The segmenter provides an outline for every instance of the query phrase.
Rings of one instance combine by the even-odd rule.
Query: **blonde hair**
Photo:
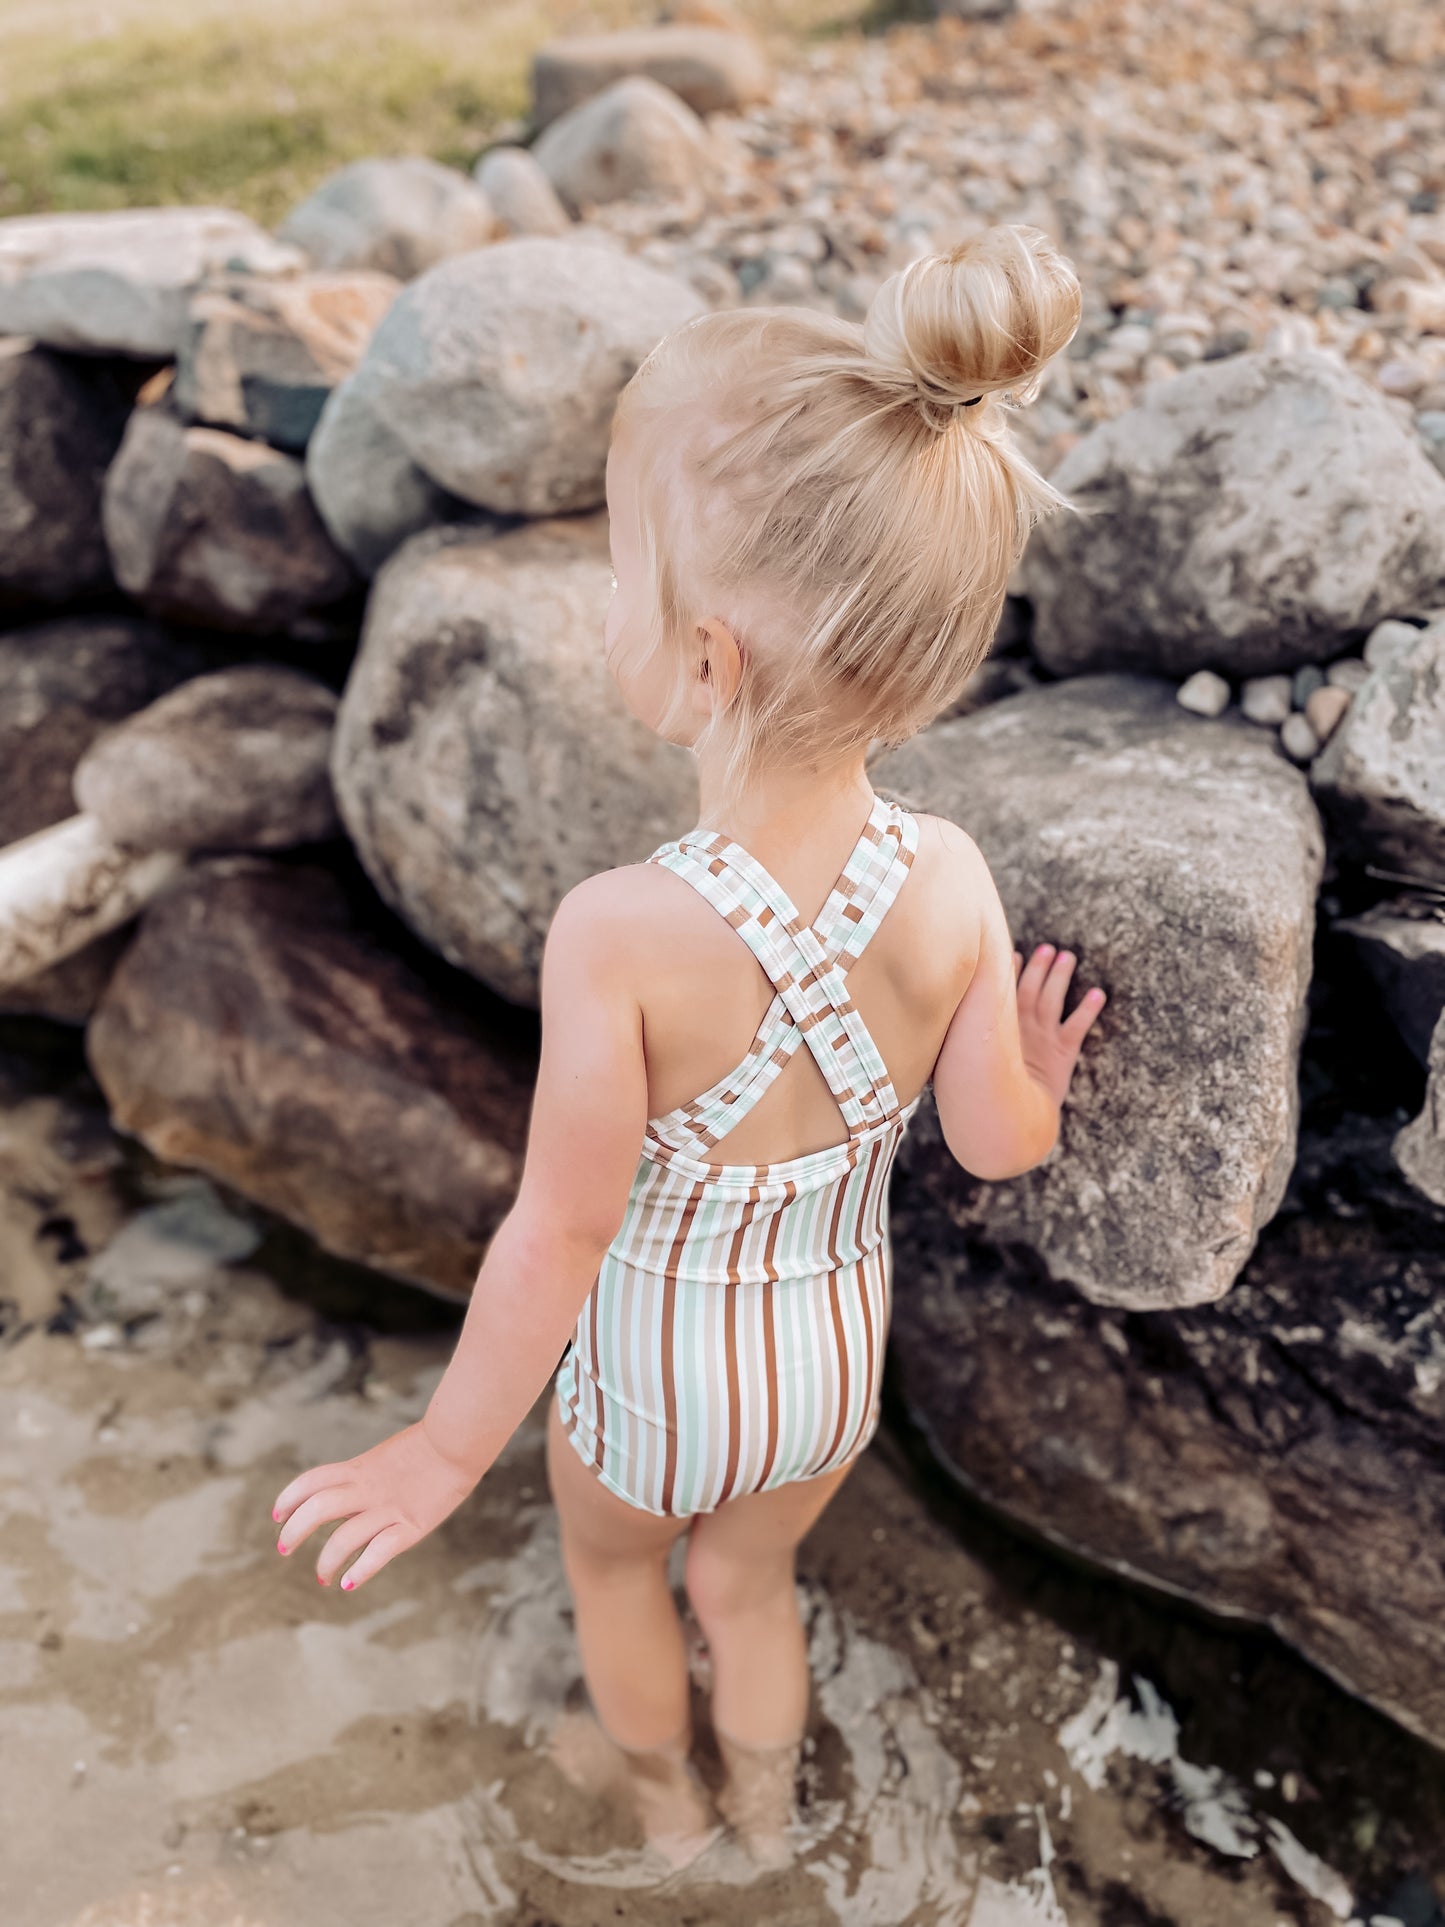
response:
[[[861,325],[803,308],[741,309],[705,314],[659,342],[622,393],[613,426],[639,448],[638,531],[644,574],[646,654],[666,648],[678,671],[662,732],[683,724],[696,662],[695,625],[711,616],[727,620],[744,652],[744,675],[732,701],[715,706],[694,747],[721,746],[722,813],[760,766],[783,761],[828,768],[862,746],[897,747],[951,705],[990,649],[1015,563],[1042,513],[1076,506],[1051,486],[1015,445],[998,395],[1011,390],[1017,405],[1035,398],[1046,366],[1078,330],[1082,295],[1073,269],[1038,228],[1002,224],[946,253],[914,261],[880,287]],[[763,641],[753,620],[760,609],[797,626]]]

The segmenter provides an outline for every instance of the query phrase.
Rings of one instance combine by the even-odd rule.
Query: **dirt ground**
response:
[[[4,1927],[578,1927],[764,1922],[794,1927],[1323,1927],[1340,1920],[1431,1927],[1445,1883],[1445,1765],[1262,1636],[1212,1625],[1029,1547],[919,1471],[899,1424],[874,1447],[807,1544],[802,1565],[815,1691],[795,1868],[760,1876],[726,1836],[687,1874],[665,1876],[619,1814],[587,1805],[550,1763],[545,1738],[578,1683],[569,1617],[542,1468],[542,1405],[476,1494],[441,1530],[352,1597],[314,1583],[321,1534],[288,1562],[275,1556],[271,1498],[304,1465],[348,1456],[419,1415],[448,1357],[458,1309],[318,1257],[301,1240],[197,1176],[161,1168],[111,1133],[74,1050],[38,1026],[0,1049],[0,1889]],[[702,1772],[717,1777],[699,1692]]]

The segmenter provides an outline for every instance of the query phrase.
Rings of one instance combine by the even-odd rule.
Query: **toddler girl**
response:
[[[916,261],[882,286],[862,326],[800,309],[744,309],[703,316],[659,344],[620,397],[606,475],[615,587],[605,626],[605,656],[631,713],[698,760],[699,825],[639,862],[589,877],[565,895],[550,924],[541,974],[542,1047],[520,1190],[488,1248],[453,1358],[421,1420],[353,1459],[304,1471],[276,1499],[283,1554],[333,1519],[317,1578],[353,1590],[436,1527],[474,1489],[563,1357],[549,1414],[548,1463],[598,1749],[633,1798],[645,1835],[679,1863],[710,1837],[710,1809],[689,1761],[689,1656],[668,1577],[669,1551],[686,1534],[685,1588],[710,1656],[713,1723],[727,1775],[721,1810],[761,1863],[783,1861],[810,1684],[795,1588],[795,1550],[873,1436],[890,1308],[889,1174],[902,1134],[930,1083],[945,1143],[967,1172],[996,1181],[1046,1158],[1082,1041],[1105,999],[1094,988],[1063,1015],[1075,957],[1043,944],[1022,960],[982,855],[962,829],[872,789],[868,753],[901,743],[950,706],[991,646],[1012,568],[1039,514],[1069,506],[1012,445],[1003,394],[1031,400],[1045,365],[1077,330],[1081,295],[1073,271],[1038,229],[1004,225],[949,253]]]

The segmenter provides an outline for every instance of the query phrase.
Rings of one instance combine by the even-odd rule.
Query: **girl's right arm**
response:
[[[1104,1004],[1105,992],[1091,988],[1067,1018],[1062,1017],[1064,998],[1075,964],[1073,953],[1040,944],[1026,962],[1013,946],[996,885],[976,844],[964,837],[965,884],[980,914],[979,950],[973,977],[956,1009],[934,1067],[932,1085],[942,1133],[952,1155],[971,1174],[988,1182],[1016,1176],[1043,1162],[1057,1140],[1060,1110],[1085,1036]]]

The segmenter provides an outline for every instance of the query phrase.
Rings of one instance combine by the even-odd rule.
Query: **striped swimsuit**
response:
[[[717,832],[695,831],[664,844],[647,859],[683,877],[727,919],[757,957],[776,992],[741,1063],[696,1099],[649,1121],[622,1224],[604,1257],[555,1380],[560,1416],[571,1444],[615,1495],[656,1515],[686,1516],[843,1465],[868,1443],[876,1426],[893,1275],[886,1197],[895,1153],[922,1094],[900,1108],[881,1056],[847,992],[845,973],[875,933],[905,878],[917,847],[918,821],[897,802],[876,794],[868,822],[815,924],[807,927],[781,887],[749,853]],[[847,1141],[775,1164],[708,1164],[701,1157],[752,1109],[801,1043],[808,1045],[841,1109]]]

